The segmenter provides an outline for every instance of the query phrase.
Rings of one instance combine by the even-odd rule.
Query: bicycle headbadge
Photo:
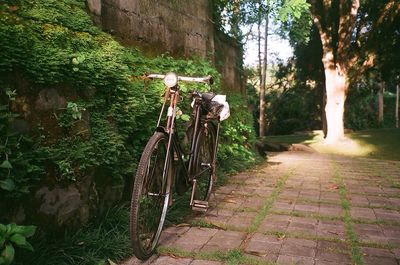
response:
[[[178,82],[178,77],[175,73],[171,72],[169,73],[167,73],[164,78],[164,84],[169,88],[171,88],[176,86]]]

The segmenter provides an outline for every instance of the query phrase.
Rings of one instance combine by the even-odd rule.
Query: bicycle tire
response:
[[[212,123],[208,123],[207,127],[202,126],[196,137],[196,146],[194,152],[194,173],[196,181],[196,190],[194,194],[194,200],[208,201],[212,188],[215,177],[215,172],[214,154],[216,139],[216,132],[215,127]],[[207,171],[207,166],[209,168]]]
[[[157,132],[149,140],[143,152],[138,166],[133,189],[131,203],[130,228],[133,251],[136,257],[142,260],[146,260],[153,254],[161,234],[167,211],[169,199],[169,193],[171,188],[172,160],[170,155],[167,151],[168,137],[163,133]],[[163,174],[164,166],[167,166],[165,178],[163,180]],[[170,162],[165,163],[166,160]]]

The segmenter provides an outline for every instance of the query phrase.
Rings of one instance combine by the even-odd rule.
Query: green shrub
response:
[[[12,165],[12,159],[23,159],[24,166],[17,167],[25,176],[19,179],[31,186],[35,186],[47,171],[55,181],[68,183],[77,181],[94,171],[97,178],[110,178],[115,185],[119,186],[132,176],[144,145],[154,129],[161,104],[163,91],[162,82],[154,81],[149,83],[146,91],[142,80],[138,77],[147,72],[166,72],[173,71],[185,75],[211,75],[215,77],[215,85],[217,92],[219,85],[219,73],[207,61],[200,59],[177,59],[167,56],[147,58],[137,50],[123,47],[109,35],[100,31],[91,21],[82,1],[76,0],[61,1],[53,0],[27,0],[13,1],[9,0],[0,6],[0,86],[3,91],[5,87],[9,87],[22,97],[36,95],[43,88],[53,87],[68,100],[67,106],[43,114],[32,122],[29,148],[19,149],[28,137],[20,138],[7,156]],[[232,117],[223,124],[221,147],[220,152],[221,166],[229,170],[242,167],[248,160],[253,161],[254,155],[251,150],[254,139],[251,118],[243,107],[242,99],[238,96],[228,97],[232,110]],[[2,184],[9,188],[8,193],[13,194],[9,180],[1,177]],[[182,85],[181,89],[185,98],[185,93],[193,89],[192,85]],[[18,170],[5,162],[0,170]],[[44,123],[43,119],[56,119],[56,125]],[[2,162],[6,160],[6,151],[0,150]],[[24,86],[14,80],[15,75],[23,80]],[[206,90],[207,86],[202,86],[200,90]],[[188,109],[183,108],[184,113],[188,113]],[[12,122],[13,117],[7,119]],[[22,187],[21,190],[30,191]],[[187,100],[183,105],[188,105]]]
[[[5,225],[0,223],[0,265],[8,265],[12,263],[14,259],[15,255],[15,248],[23,248],[28,250],[33,251],[32,245],[28,242],[27,242],[26,238],[33,236],[35,232],[36,228],[35,226],[19,226],[14,223],[9,224]]]

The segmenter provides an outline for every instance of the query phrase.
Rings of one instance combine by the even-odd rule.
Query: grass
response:
[[[339,192],[341,204],[344,212],[343,217],[345,225],[345,229],[346,233],[347,241],[350,247],[353,264],[361,265],[365,263],[364,262],[359,243],[353,227],[353,223],[350,212],[350,203],[347,197],[347,193],[343,179],[338,169],[335,167],[335,181],[339,188]]]
[[[307,145],[319,152],[352,156],[365,157],[388,160],[400,160],[400,129],[372,129],[370,130],[359,131],[346,134],[348,140],[335,145],[324,145],[322,131],[313,131],[312,133],[300,135],[293,135],[271,136],[266,137],[266,142],[279,143],[285,143],[289,144],[298,143]]]
[[[186,251],[181,249],[170,247],[158,247],[158,254],[166,255],[174,257],[189,258],[201,260],[214,261],[218,261],[228,265],[237,265],[241,264],[254,265],[272,265],[277,263],[266,261],[264,261],[245,255],[245,253],[238,249],[233,249],[226,252],[218,251]]]
[[[248,229],[248,233],[252,233],[256,231],[260,225],[262,221],[268,214],[275,201],[283,189],[286,182],[290,175],[294,173],[292,169],[291,171],[287,173],[279,178],[274,189],[271,194],[266,200],[256,216]]]
[[[32,240],[34,249],[33,253],[27,251],[18,253],[15,264],[46,265],[54,264],[61,265],[101,265],[109,264],[109,261],[118,262],[130,256],[132,252],[129,233],[129,207],[125,204],[111,209],[103,216],[97,218],[96,220],[74,233],[67,233],[62,236],[58,236],[40,233]]]

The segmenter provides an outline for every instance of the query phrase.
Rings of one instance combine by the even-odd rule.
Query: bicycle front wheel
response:
[[[131,205],[131,213],[130,224],[131,238],[133,250],[136,257],[142,260],[148,259],[154,252],[162,230],[167,211],[170,191],[171,187],[171,174],[172,170],[171,161],[167,148],[168,142],[168,137],[163,133],[157,131],[150,139],[145,148],[139,163],[135,179],[132,196]]]
[[[209,122],[207,127],[202,127],[197,136],[196,143],[196,147],[194,153],[194,168],[196,183],[196,189],[194,195],[194,199],[202,201],[208,201],[209,197],[211,193],[213,183],[215,176],[215,167],[214,154],[216,139],[216,134],[215,127]]]

